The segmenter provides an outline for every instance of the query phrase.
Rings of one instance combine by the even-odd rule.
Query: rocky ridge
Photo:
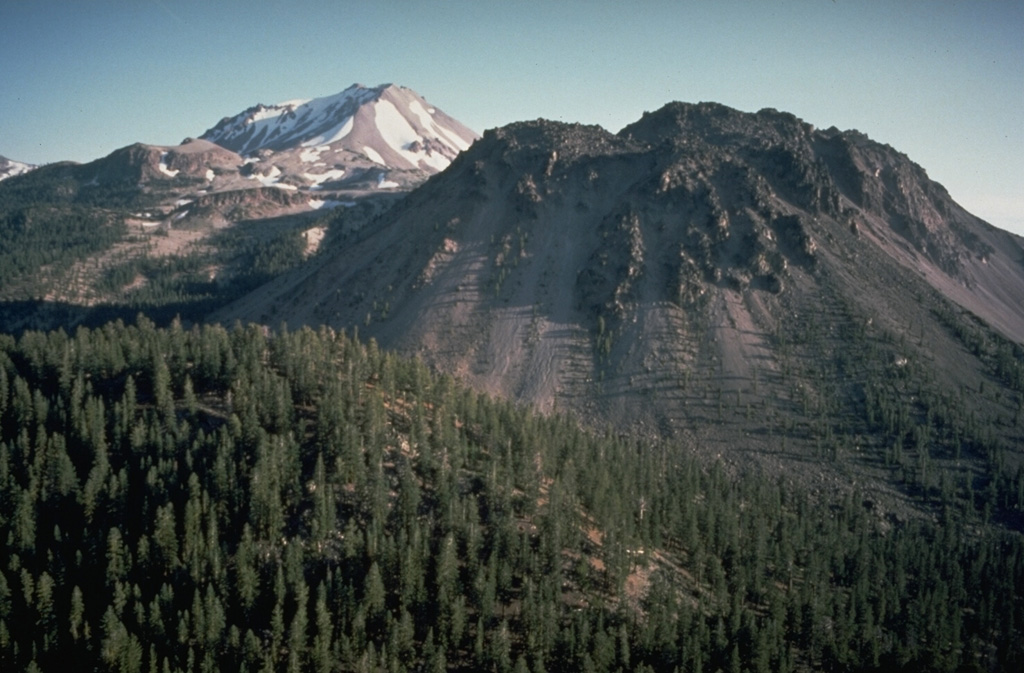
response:
[[[976,421],[950,421],[913,455],[944,462],[975,422],[1001,428],[991,441],[1006,448],[1024,444],[1021,426],[998,421],[1017,415],[1022,394],[1012,361],[1024,338],[1024,312],[1014,296],[1024,296],[1024,246],[1020,237],[996,229],[965,212],[909,158],[856,132],[820,131],[791,115],[767,109],[752,115],[718,105],[673,103],[613,135],[604,129],[537,120],[490,131],[442,173],[333,253],[229,307],[219,318],[347,327],[495,394],[639,434],[673,437],[731,464],[808,473],[825,488],[890,471],[893,429],[879,433],[876,404],[903,406],[906,419],[928,420],[955,402]],[[983,431],[969,442],[984,463]],[[964,394],[994,384],[1000,393],[978,397]],[[1012,363],[998,373],[998,352]]]

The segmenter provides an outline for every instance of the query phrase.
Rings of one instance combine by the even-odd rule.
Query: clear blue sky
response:
[[[750,112],[767,106],[789,111],[820,127],[855,128],[910,155],[968,209],[1000,227],[1024,233],[1024,2],[914,0],[664,1],[594,2],[364,0],[360,2],[136,0],[0,0],[0,154],[25,162],[88,161],[131,143],[175,144],[254,104],[334,94],[355,82],[371,85],[391,82],[409,87],[477,131],[524,119],[544,118],[599,124],[613,131],[670,101],[716,101]]]

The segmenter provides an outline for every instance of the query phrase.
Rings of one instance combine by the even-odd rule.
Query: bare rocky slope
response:
[[[672,104],[613,134],[599,128],[536,120],[490,131],[457,161],[338,249],[232,305],[217,318],[341,326],[457,375],[477,388],[624,431],[675,438],[729,464],[804,475],[825,489],[876,477],[901,491],[938,489],[943,478],[961,484],[1018,470],[1023,435],[1024,241],[969,214],[907,157],[854,131],[818,130],[791,115],[767,109],[752,115],[714,104]]]

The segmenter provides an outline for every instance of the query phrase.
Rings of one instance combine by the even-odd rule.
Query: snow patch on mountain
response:
[[[233,117],[225,118],[201,137],[243,154],[249,154],[262,149],[280,150],[303,146],[311,146],[335,142],[348,134],[345,128],[347,118],[366,101],[373,98],[378,90],[354,85],[341,93],[321,98],[295,100],[270,106],[259,104]]]
[[[176,169],[175,170],[169,169],[167,162],[167,157],[170,152],[163,152],[160,156],[158,168],[162,173],[172,178],[177,176],[180,171]]]
[[[286,183],[280,181],[283,173],[279,167],[274,165],[267,174],[258,173],[254,173],[249,176],[249,179],[256,180],[266,187],[273,187],[285,190],[294,191],[299,188],[294,185]]]
[[[351,131],[354,125],[354,117],[350,116],[338,125],[326,132],[310,140],[304,141],[302,147],[310,147],[320,145],[328,145],[339,141],[346,137]]]
[[[362,150],[369,159],[379,164],[383,165],[387,165],[383,158],[377,151],[372,148],[368,146],[364,146]]]
[[[338,207],[351,207],[356,205],[356,201],[340,201],[328,199],[310,199],[308,202],[310,208],[315,210],[320,209],[330,209]]]
[[[425,109],[419,101],[414,100],[410,103],[409,108],[418,118],[423,127],[430,129],[440,136],[447,140],[460,151],[468,149],[471,143],[458,135],[451,133],[442,126],[435,123],[433,116],[436,112],[436,108]]]
[[[415,149],[422,142],[423,138],[394,104],[387,100],[381,100],[374,105],[375,121],[378,130],[385,143],[414,166],[423,168],[424,164],[438,172],[450,165],[450,159],[444,155],[427,150]]]
[[[279,167],[276,166],[272,166],[269,173],[265,174],[257,173],[253,173],[250,177],[250,179],[255,179],[265,186],[274,186],[278,181],[282,173]]]
[[[311,182],[310,190],[317,190],[321,189],[324,182],[340,180],[347,172],[343,169],[332,169],[320,174],[303,173],[303,176]]]
[[[378,177],[378,181],[377,186],[378,189],[392,189],[400,187],[399,183],[392,181],[386,180],[385,174],[381,173]]]
[[[328,145],[318,145],[320,146],[309,147],[301,152],[299,156],[301,161],[307,163],[315,163],[319,161],[322,153],[330,149]]]
[[[2,180],[32,171],[37,166],[8,159],[0,155],[0,180]]]

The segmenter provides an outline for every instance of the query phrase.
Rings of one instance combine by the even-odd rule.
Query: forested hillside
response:
[[[12,208],[0,204],[0,323],[8,331],[82,324],[95,327],[115,318],[129,318],[141,311],[155,321],[166,326],[176,315],[197,321],[225,303],[252,290],[286,270],[298,266],[307,258],[302,226],[327,226],[341,217],[299,220],[264,226],[258,231],[230,229],[204,234],[202,244],[187,245],[175,254],[157,253],[162,245],[171,245],[169,233],[142,233],[126,225],[127,211],[92,208],[76,205],[42,205]]]
[[[127,671],[581,671],[1018,670],[1024,663],[1024,547],[1021,536],[987,524],[979,508],[940,504],[937,520],[898,520],[880,515],[863,496],[825,504],[783,482],[731,479],[722,468],[688,459],[688,448],[584,433],[565,417],[545,417],[458,387],[452,380],[329,329],[272,334],[256,327],[157,328],[141,317],[138,324],[0,338],[0,666],[4,671],[65,669]]]
[[[28,329],[72,328],[80,324],[95,327],[117,318],[129,320],[141,311],[160,325],[167,325],[176,315],[187,321],[200,321],[217,308],[252,291],[283,272],[301,265],[323,246],[329,247],[345,231],[355,229],[392,204],[398,193],[344,203],[349,207],[320,211],[293,203],[285,190],[268,187],[245,187],[254,180],[227,175],[223,157],[212,164],[217,169],[193,165],[204,152],[177,150],[181,163],[224,182],[214,192],[210,177],[191,176],[161,164],[161,149],[136,144],[90,164],[53,164],[0,182],[0,329],[16,334]]]

